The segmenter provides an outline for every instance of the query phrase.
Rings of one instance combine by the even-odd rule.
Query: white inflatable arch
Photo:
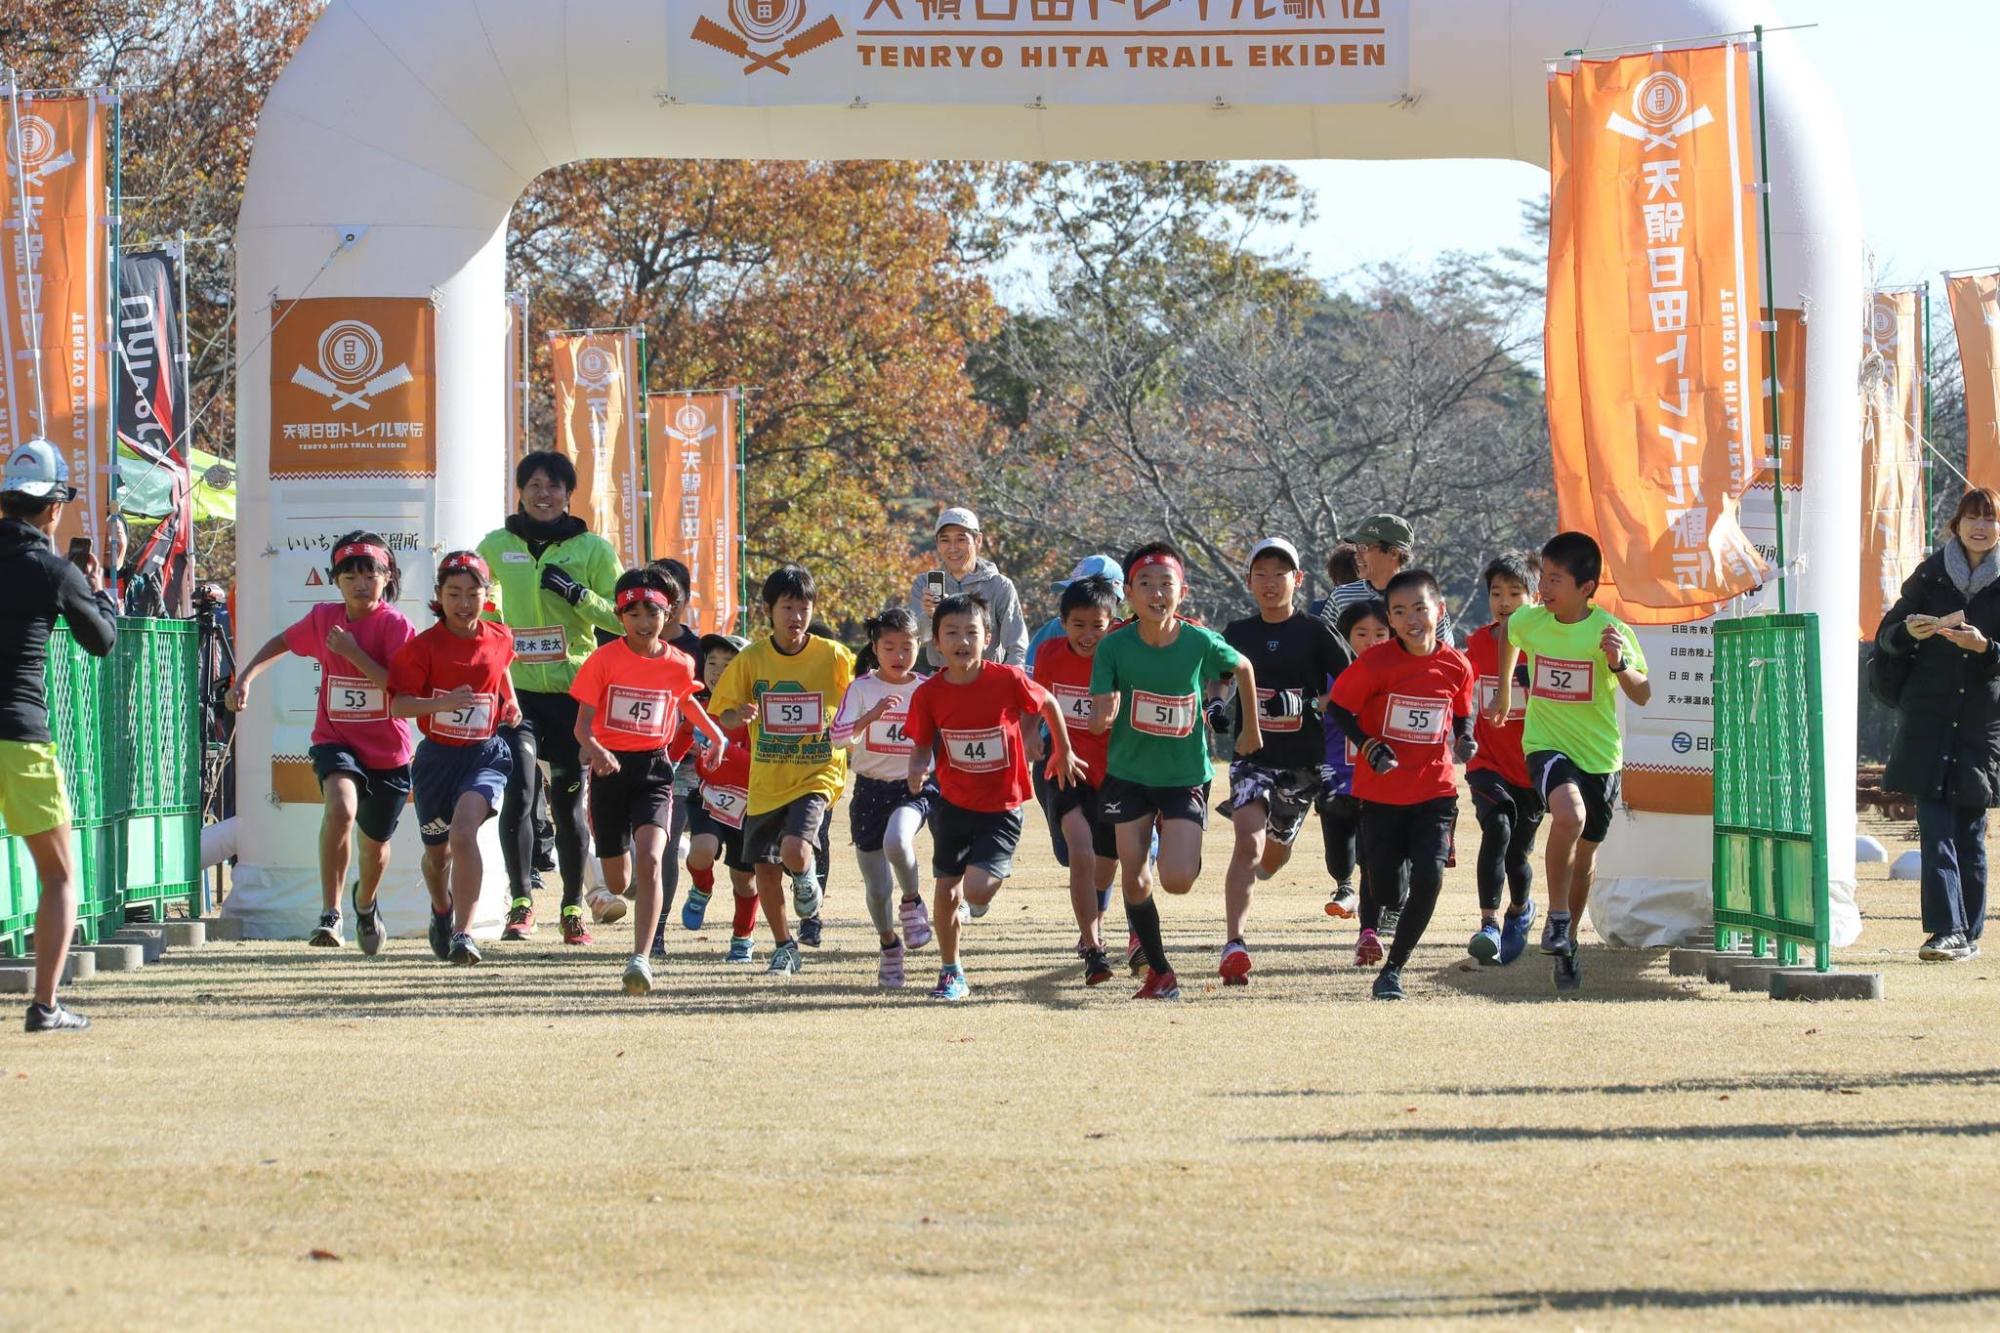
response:
[[[874,0],[332,0],[265,103],[237,235],[240,346],[249,353],[238,398],[240,648],[258,645],[288,620],[323,549],[305,549],[345,522],[419,532],[404,605],[418,623],[435,549],[471,545],[501,520],[505,229],[513,201],[540,172],[589,158],[1187,159],[1508,158],[1547,165],[1545,62],[1567,51],[1731,33],[1783,20],[1757,0],[1382,0],[1204,0],[963,0],[957,6]],[[1767,51],[1778,305],[1806,309],[1810,325],[1801,567],[1793,605],[1823,616],[1833,877],[1851,884],[1853,727],[1858,489],[1855,448],[1863,273],[1857,202],[1840,113],[1796,41],[1776,34]],[[272,301],[301,297],[430,297],[435,304],[437,477],[419,482],[272,482],[269,450]],[[272,675],[239,727],[241,869],[228,908],[253,936],[302,933],[316,911],[315,806],[275,804],[267,781],[272,754],[302,754],[310,718],[278,709],[311,687],[296,661]],[[1705,820],[1651,815],[1630,819],[1606,850],[1627,852],[1606,874],[1631,886],[1701,884],[1708,874]],[[395,928],[421,923],[412,820],[406,817],[389,902]],[[490,856],[486,919],[496,919],[498,856]]]

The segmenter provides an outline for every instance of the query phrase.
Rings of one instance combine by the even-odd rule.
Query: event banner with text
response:
[[[738,493],[735,395],[723,393],[663,393],[649,396],[647,469],[652,488],[652,547],[654,558],[673,557],[688,565],[691,582],[687,621],[701,633],[734,633],[738,610]]]
[[[1945,282],[1961,359],[1967,422],[1966,476],[1971,487],[2000,489],[2000,271],[1950,275]]]
[[[1914,290],[1873,293],[1864,334],[1860,570],[1860,640],[1871,641],[1882,618],[1925,555],[1925,500],[1922,461],[1923,416],[1921,294]]]
[[[18,123],[10,99],[0,101],[7,170],[0,206],[0,390],[0,430],[8,441],[44,437],[65,457],[78,500],[67,508],[54,539],[59,551],[74,537],[100,538],[109,501],[110,395],[105,356],[109,236],[105,208],[105,103],[97,96],[34,97],[24,91],[18,98]]]
[[[627,329],[581,333],[559,333],[550,335],[556,415],[557,449],[575,461],[579,480],[570,509],[611,544],[626,568],[645,563],[639,455],[637,390],[639,363],[637,330]]]
[[[734,105],[851,105],[855,100],[935,104],[1130,104],[1221,101],[1228,104],[1392,103],[1409,91],[1409,22],[1412,0],[690,0],[669,6],[666,85],[682,103]]]
[[[271,358],[270,472],[274,481],[430,478],[436,474],[435,310],[427,298],[311,298],[273,303]]]

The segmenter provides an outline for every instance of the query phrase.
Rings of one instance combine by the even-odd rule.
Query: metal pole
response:
[[[640,502],[637,508],[640,525],[640,548],[649,563],[654,557],[652,538],[652,481],[650,467],[650,403],[647,344],[644,326],[640,324],[638,331],[639,374],[636,395],[638,406],[636,416],[638,430],[634,445],[637,465],[635,472],[640,482]]]
[[[1923,418],[1918,434],[1919,441],[1927,440],[1933,420],[1933,356],[1929,283],[1926,279],[1921,289],[1922,348],[1924,385],[1922,410]],[[1924,537],[1926,550],[1930,549],[1935,540],[1934,455],[1930,448],[1922,451],[1924,511]]]
[[[1771,388],[1769,409],[1775,471],[1773,491],[1779,608],[1781,615],[1789,611],[1789,575],[1786,566],[1784,464],[1784,441],[1781,420],[1777,320],[1771,213],[1771,179],[1764,53],[1764,28],[1760,24],[1753,30],[1757,46],[1757,108],[1759,128],[1760,186],[1764,268],[1763,279],[1763,309],[1768,318],[1767,349]]]

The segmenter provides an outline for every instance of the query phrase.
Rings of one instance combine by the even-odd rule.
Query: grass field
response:
[[[929,1004],[930,956],[915,955],[910,990],[881,994],[842,816],[826,947],[789,983],[719,963],[728,927],[675,937],[660,989],[642,1001],[617,993],[624,930],[579,953],[543,934],[465,973],[432,962],[422,940],[397,941],[377,960],[266,942],[218,945],[73,992],[98,1028],[76,1039],[0,1035],[0,1112],[12,1223],[0,1274],[0,1327],[430,1325],[462,1317],[497,1326],[602,1325],[607,1317],[674,1327],[1354,1324],[1777,1327],[1902,1324],[1992,1327],[2000,1318],[2000,1196],[1991,1179],[2000,1123],[1998,953],[1963,965],[1918,965],[1915,891],[1865,867],[1863,944],[1837,961],[1886,973],[1885,1003],[1790,1006],[1667,977],[1665,956],[1587,948],[1584,998],[1557,1003],[1539,954],[1505,970],[1478,970],[1462,953],[1476,916],[1469,868],[1453,871],[1436,925],[1409,969],[1410,1002],[1374,1005],[1350,956],[1354,927],[1325,917],[1316,829],[1255,908],[1253,985],[1225,993],[1214,980],[1226,831],[1211,831],[1203,886],[1163,909],[1187,998],[1180,1006],[1129,1004],[1130,984],[1081,987],[1063,885],[1032,817],[1021,875],[967,935],[972,1004]]]

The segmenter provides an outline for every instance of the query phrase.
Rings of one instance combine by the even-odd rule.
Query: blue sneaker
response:
[[[732,936],[724,962],[731,964],[750,964],[755,962],[755,938],[749,937]]]
[[[704,926],[706,909],[712,895],[690,888],[681,910],[681,923],[687,931],[699,931]]]
[[[800,918],[797,936],[798,942],[808,947],[817,948],[821,947],[823,935],[823,920],[817,913]]]
[[[1498,961],[1503,945],[1502,933],[1498,924],[1490,921],[1483,924],[1481,928],[1471,939],[1468,945],[1468,954],[1483,965],[1493,965]]]
[[[1515,962],[1526,951],[1531,930],[1537,916],[1538,907],[1531,899],[1520,914],[1503,917],[1498,964],[1503,966]]]
[[[946,1001],[962,1001],[969,998],[969,986],[961,969],[954,967],[946,967],[940,970],[938,982],[930,994],[931,1000]]]
[[[453,914],[448,911],[443,914],[432,912],[428,932],[429,943],[436,957],[441,961],[450,960],[453,932]]]
[[[788,940],[774,949],[767,971],[770,975],[793,975],[802,971],[802,961],[797,940]]]

